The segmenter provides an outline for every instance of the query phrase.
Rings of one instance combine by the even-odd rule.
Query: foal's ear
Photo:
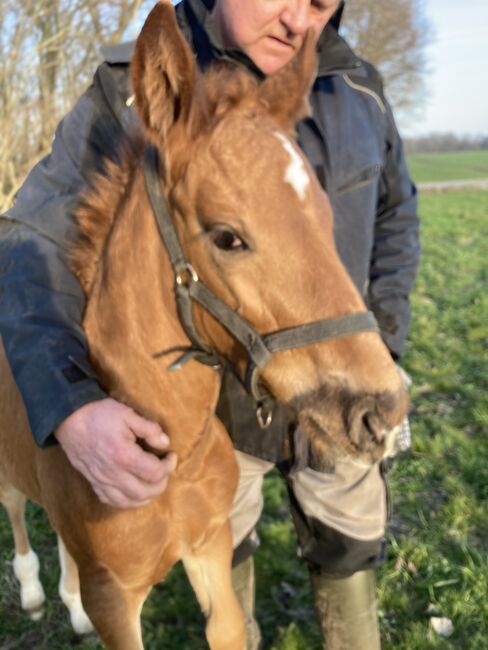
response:
[[[286,66],[276,73],[269,76],[262,83],[259,90],[259,98],[267,107],[270,113],[278,122],[282,128],[286,130],[293,129],[297,121],[309,113],[310,109],[308,99],[310,89],[315,79],[317,67],[316,38],[313,29],[309,28],[305,36],[304,41],[299,52]]]
[[[186,124],[189,120],[192,98],[197,72],[193,53],[184,38],[177,24],[174,10],[169,0],[161,0],[150,12],[137,40],[131,68],[136,107],[151,140],[158,146],[164,143],[169,132],[176,123]]]

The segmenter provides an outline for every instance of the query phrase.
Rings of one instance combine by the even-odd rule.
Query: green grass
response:
[[[486,599],[488,580],[488,443],[486,437],[488,418],[487,384],[488,298],[486,291],[488,276],[488,192],[426,195],[421,198],[423,259],[413,303],[414,317],[404,365],[414,378],[413,411],[414,450],[410,460],[397,463],[392,483],[396,511],[391,532],[392,558],[382,572],[380,584],[385,646],[397,649],[451,648],[488,649],[488,605]],[[426,609],[430,607],[453,620],[456,631],[449,641],[442,641],[427,633]]]
[[[407,157],[410,172],[414,181],[418,183],[427,182],[480,179],[488,179],[488,150],[482,150],[480,151],[452,152],[453,153],[432,153],[412,154]]]
[[[487,387],[488,369],[486,353],[488,301],[486,289],[488,277],[488,192],[460,192],[421,196],[423,259],[413,302],[414,313],[409,344],[403,363],[414,379],[412,425],[414,445],[411,455],[396,462],[390,474],[395,510],[389,533],[390,557],[378,576],[379,609],[384,650],[488,650],[488,443],[486,437],[488,421]],[[262,545],[256,557],[258,578],[257,613],[264,634],[266,650],[319,650],[320,646],[305,569],[296,556],[295,535],[289,519],[286,490],[275,473],[265,483],[266,508],[259,529]],[[24,650],[94,650],[100,647],[95,640],[79,642],[70,631],[66,614],[56,594],[58,569],[53,537],[41,512],[30,506],[29,514],[33,543],[42,558],[42,576],[48,595],[47,614],[41,623],[30,622],[20,610],[11,569],[12,545],[4,514],[0,511],[0,650]],[[164,585],[155,587],[142,612],[147,650],[200,650],[204,649],[202,619],[180,567],[175,568]],[[429,612],[451,618],[455,629],[452,637],[444,640],[429,629]]]

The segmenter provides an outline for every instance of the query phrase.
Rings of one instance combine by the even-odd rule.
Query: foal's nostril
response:
[[[384,441],[386,434],[386,430],[381,420],[376,413],[370,411],[363,414],[362,419],[363,430],[369,437],[372,442],[376,444],[380,444]]]
[[[362,421],[363,427],[370,435],[374,437],[374,433],[371,425],[370,418],[368,413],[365,413],[362,417]]]

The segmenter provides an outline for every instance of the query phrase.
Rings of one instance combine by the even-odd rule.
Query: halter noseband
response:
[[[144,175],[146,188],[159,230],[175,274],[175,294],[180,321],[192,345],[185,353],[169,366],[169,370],[180,369],[190,358],[212,366],[222,365],[222,357],[202,339],[195,326],[192,311],[192,301],[199,303],[244,347],[248,356],[248,363],[243,380],[237,375],[257,404],[257,419],[263,429],[271,424],[274,398],[259,385],[259,373],[271,359],[275,352],[296,348],[365,331],[378,331],[377,321],[371,312],[358,312],[336,318],[320,320],[294,327],[281,330],[262,336],[258,332],[201,282],[197,274],[187,259],[182,248],[164,198],[158,173],[158,158],[156,149],[150,145],[144,153]]]

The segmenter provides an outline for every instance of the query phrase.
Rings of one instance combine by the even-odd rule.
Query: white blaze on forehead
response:
[[[276,133],[276,137],[282,142],[284,148],[290,156],[291,160],[285,172],[285,181],[291,184],[302,201],[305,197],[306,190],[310,182],[310,178],[302,158],[293,144],[287,137],[280,133]]]

